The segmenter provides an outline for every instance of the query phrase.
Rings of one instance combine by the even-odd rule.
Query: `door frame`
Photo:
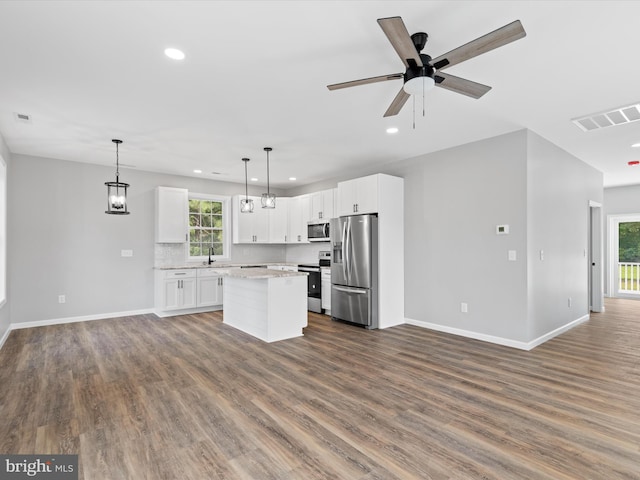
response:
[[[589,310],[593,312],[604,312],[604,273],[603,262],[604,258],[603,249],[603,239],[602,204],[594,201],[589,201],[589,212],[588,267],[588,282],[589,304]]]
[[[617,266],[619,254],[619,224],[629,222],[640,222],[640,213],[632,213],[628,214],[607,215],[608,227],[608,237],[607,242],[608,260],[607,291],[609,297],[630,298],[638,298],[638,295],[628,294],[619,294],[617,286],[619,283]]]

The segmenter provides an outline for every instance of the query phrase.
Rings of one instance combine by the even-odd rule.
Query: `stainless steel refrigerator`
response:
[[[357,215],[337,218],[331,220],[330,231],[332,250],[331,263],[331,311],[332,319],[345,321],[371,328],[378,328],[378,218],[374,215]]]

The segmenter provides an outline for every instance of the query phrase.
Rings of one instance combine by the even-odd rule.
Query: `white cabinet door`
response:
[[[359,214],[378,213],[378,174],[338,183],[338,201],[337,216]]]
[[[310,219],[311,198],[310,195],[301,195],[303,196],[294,197],[289,199],[289,233],[287,243],[308,243],[307,232],[307,224]]]
[[[311,200],[311,207],[310,220],[328,220],[335,217],[334,201],[335,189],[330,189],[310,194]]]
[[[162,282],[160,303],[159,310],[173,310],[187,308],[191,308],[196,306],[196,274],[195,270],[173,270],[162,273],[162,278],[157,280]]]
[[[207,276],[205,277],[199,277],[197,280],[198,293],[197,294],[197,307],[208,306],[213,306],[222,305],[222,276]]]
[[[286,243],[288,237],[289,207],[289,198],[278,197],[276,200],[276,209],[268,209],[268,224],[269,232],[268,239],[269,243]]]
[[[156,187],[156,194],[155,239],[156,243],[185,243],[187,240],[188,226],[188,190],[186,189],[167,187]]]
[[[248,198],[253,200],[254,206],[254,210],[250,213],[240,213],[240,200],[244,198],[244,195],[235,195],[232,200],[232,219],[233,217],[232,235],[233,243],[267,243],[269,239],[269,233],[268,224],[269,216],[268,209],[263,209],[261,205],[261,201],[260,197],[250,196]]]
[[[191,308],[196,307],[197,303],[196,288],[196,278],[186,278],[181,281],[181,295],[182,297],[181,308]]]

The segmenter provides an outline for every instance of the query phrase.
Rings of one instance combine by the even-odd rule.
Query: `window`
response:
[[[229,221],[229,198],[225,197],[193,193],[189,193],[189,252],[188,256],[190,260],[200,260],[208,257],[211,249],[212,258],[227,258],[229,254],[229,242],[228,238],[230,234]]]
[[[6,164],[2,156],[0,156],[0,306],[4,304],[6,300],[6,279],[7,271],[6,255],[7,239],[6,235],[7,231],[6,225],[7,219],[7,171]]]

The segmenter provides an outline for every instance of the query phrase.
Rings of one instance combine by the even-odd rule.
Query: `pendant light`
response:
[[[127,207],[127,190],[130,184],[119,182],[119,153],[118,146],[124,141],[116,139],[112,139],[112,142],[116,144],[116,182],[105,182],[107,189],[107,202],[108,208],[105,212],[106,214],[125,215],[130,214]]]
[[[270,147],[264,147],[264,149],[267,154],[267,193],[263,193],[261,200],[262,204],[262,208],[268,208],[273,209],[276,205],[276,198],[275,194],[271,194],[269,188],[269,154],[273,149]]]
[[[250,160],[249,158],[241,158],[245,165],[245,198],[240,200],[240,213],[252,213],[254,207],[253,200],[248,198],[248,194],[247,171],[247,165]]]

